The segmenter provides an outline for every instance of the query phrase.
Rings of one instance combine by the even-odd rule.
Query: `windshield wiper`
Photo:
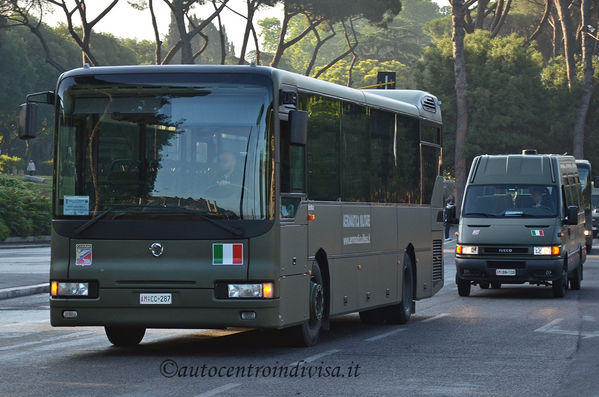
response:
[[[124,210],[132,208],[139,208],[139,206],[129,206],[125,207],[119,206],[113,206],[103,211],[85,223],[78,227],[75,231],[75,235],[78,235],[92,226],[98,221],[118,209],[122,209]]]
[[[160,210],[164,209],[171,210],[176,210],[181,213],[196,216],[224,230],[237,237],[242,237],[244,232],[236,228],[231,227],[224,225],[213,219],[209,216],[202,214],[197,211],[191,210],[183,207],[171,206],[145,206],[144,209],[155,209]],[[223,218],[228,219],[227,216]]]
[[[497,217],[497,215],[488,213],[478,212],[474,212],[470,213],[465,213],[462,215],[467,216],[475,216],[492,217]]]

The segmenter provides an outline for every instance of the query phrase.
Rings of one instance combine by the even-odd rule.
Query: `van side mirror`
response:
[[[32,139],[37,136],[38,103],[28,102],[20,105],[20,111],[18,127],[19,133],[19,138],[25,140]]]
[[[300,145],[305,146],[307,141],[308,112],[306,111],[293,110],[289,112],[290,141],[290,144]]]
[[[578,210],[579,210],[578,206],[568,206],[567,211],[566,224],[569,225],[577,225],[578,223]]]
[[[595,176],[593,179],[593,187],[599,188],[599,176]]]

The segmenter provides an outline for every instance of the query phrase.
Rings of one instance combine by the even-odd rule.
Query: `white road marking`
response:
[[[48,319],[38,320],[34,320],[21,322],[17,322],[1,325],[0,324],[0,328],[7,327],[23,326],[32,324],[43,323],[48,323],[48,325],[50,321],[49,318]]]
[[[241,385],[238,383],[230,383],[225,385],[224,385],[208,391],[200,394],[195,397],[210,397],[232,389]]]
[[[0,347],[0,351],[3,351],[12,349],[16,349],[28,346],[49,342],[52,342],[58,340],[71,338],[75,338],[79,336],[89,335],[94,333],[90,331],[91,332],[83,332],[71,333],[64,335],[57,336],[50,338],[27,342],[21,343],[20,344],[4,346]]]
[[[425,323],[426,322],[430,322],[444,317],[449,316],[449,313],[441,313],[435,316],[421,321],[421,322]]]
[[[312,362],[328,355],[330,355],[338,352],[342,350],[338,349],[332,349],[334,350],[330,350],[311,356],[310,356],[302,360],[294,362],[288,365],[290,367],[298,364],[299,363],[307,363]]]
[[[383,334],[372,337],[365,339],[366,342],[370,342],[378,340],[395,334],[405,330],[405,328],[401,328]]]
[[[554,334],[567,335],[576,336],[580,336],[584,339],[594,337],[599,337],[599,331],[590,331],[568,330],[560,328],[556,325],[563,321],[563,318],[557,318],[549,323],[535,330],[535,332],[540,332]]]

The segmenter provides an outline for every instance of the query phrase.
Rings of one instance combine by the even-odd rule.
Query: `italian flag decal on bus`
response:
[[[542,230],[531,230],[532,237],[533,236],[544,236],[544,231]]]
[[[239,243],[231,244],[213,243],[213,265],[243,265],[243,244]]]

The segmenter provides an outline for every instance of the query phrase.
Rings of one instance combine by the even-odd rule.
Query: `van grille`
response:
[[[528,253],[528,248],[526,247],[486,247],[482,250],[487,254],[498,254],[502,255],[503,254],[507,255],[512,254],[524,254]]]
[[[436,107],[436,102],[434,98],[430,96],[425,96],[422,100],[422,105],[423,109],[433,113],[436,113],[437,108]]]
[[[441,240],[433,240],[433,250],[432,281],[434,282],[443,280],[443,245]]]

